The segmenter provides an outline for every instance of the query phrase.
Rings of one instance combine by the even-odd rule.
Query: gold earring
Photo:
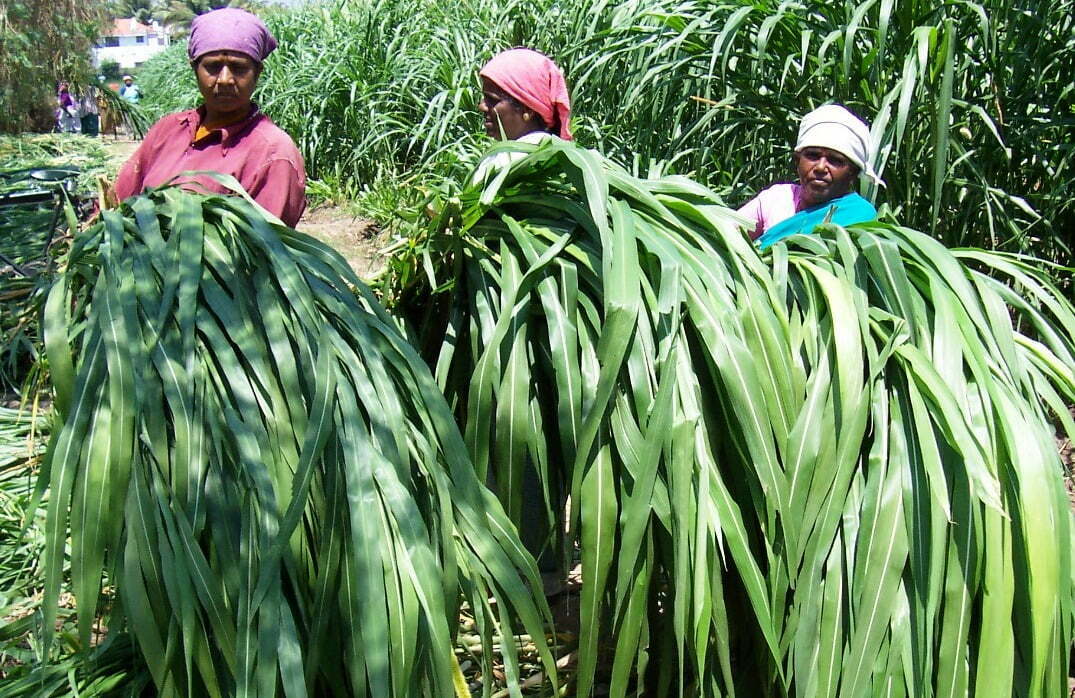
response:
[[[524,120],[529,121],[530,119],[530,115],[529,113],[525,113],[523,116]]]

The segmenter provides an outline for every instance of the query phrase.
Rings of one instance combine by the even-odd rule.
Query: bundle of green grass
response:
[[[544,498],[549,547],[566,567],[581,553],[581,620],[573,694],[586,697],[600,680],[612,695],[858,696],[863,695],[1061,695],[1072,636],[1070,516],[1053,439],[1055,418],[1069,436],[1075,431],[1064,405],[1075,401],[1075,311],[1031,260],[973,250],[949,251],[924,234],[880,222],[793,238],[760,255],[742,232],[742,221],[705,188],[680,177],[637,178],[592,152],[555,140],[538,147],[502,145],[529,153],[488,180],[434,200],[442,212],[426,232],[409,240],[384,283],[387,296],[406,319],[460,421],[478,474],[493,483],[508,513],[524,531],[540,523],[525,515],[525,498]],[[567,499],[567,537],[556,540]]]
[[[102,621],[113,635],[129,632],[161,696],[452,696],[463,680],[452,650],[461,602],[468,604],[484,646],[485,674],[491,676],[494,638],[498,636],[510,692],[519,696],[518,662],[511,636],[528,632],[547,666],[553,663],[542,632],[548,615],[534,565],[500,506],[477,478],[448,408],[424,364],[341,257],[315,240],[266,219],[264,212],[242,197],[196,196],[173,188],[134,197],[76,238],[65,268],[48,297],[42,321],[58,416],[38,490],[48,489],[45,628],[53,628],[67,541],[82,645],[88,648],[95,623]]]

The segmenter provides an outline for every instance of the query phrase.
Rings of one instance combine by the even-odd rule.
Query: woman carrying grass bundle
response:
[[[793,157],[799,181],[795,183],[778,183],[764,190],[738,210],[757,224],[752,234],[762,249],[789,235],[811,232],[818,224],[830,221],[840,225],[849,225],[876,219],[877,212],[871,203],[852,190],[856,179],[862,176],[881,183],[871,164],[869,129],[865,123],[844,107],[837,105],[825,105],[810,112],[801,121]]]
[[[569,127],[571,111],[569,95],[563,73],[556,63],[542,53],[527,48],[516,48],[498,53],[478,71],[482,84],[482,98],[478,106],[483,115],[485,132],[492,139],[537,145],[549,140],[573,140]],[[564,484],[556,477],[543,484],[534,468],[527,465],[521,475],[520,537],[528,551],[537,559],[546,594],[555,595],[564,589],[565,571],[561,566],[557,551],[563,546]],[[477,185],[528,154],[528,150],[500,149],[482,160],[471,179]],[[545,514],[545,489],[556,513],[553,523]]]
[[[262,21],[247,11],[226,7],[194,18],[188,44],[188,54],[204,103],[198,108],[165,116],[151,128],[141,146],[121,170],[115,188],[120,200],[168,182],[181,172],[206,170],[234,176],[256,202],[293,228],[305,208],[305,175],[303,159],[291,138],[260,111],[251,98],[266,58],[276,47],[276,41]],[[210,177],[190,176],[181,181],[191,188],[225,193],[229,190]]]
[[[539,52],[523,47],[500,52],[479,71],[483,92],[478,107],[484,117],[484,128],[487,135],[493,139],[536,144],[551,138],[572,140],[569,124],[571,111],[570,100],[562,71],[551,59]],[[481,181],[489,173],[500,169],[525,155],[522,151],[506,151],[487,157],[479,166],[473,181]]]

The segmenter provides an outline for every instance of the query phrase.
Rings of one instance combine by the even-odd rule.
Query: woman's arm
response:
[[[248,193],[261,206],[278,217],[289,227],[295,227],[306,207],[305,192],[305,177],[296,165],[286,158],[278,158],[270,161],[259,171],[255,180],[248,189]]]
[[[763,214],[760,195],[753,198],[737,210],[737,212],[744,215],[755,223],[754,229],[750,231],[750,235],[751,239],[756,239],[762,235],[764,231],[764,225]]]

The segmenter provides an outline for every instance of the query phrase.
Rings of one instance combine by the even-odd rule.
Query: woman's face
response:
[[[799,183],[802,187],[802,197],[805,207],[817,206],[849,193],[860,170],[848,158],[838,151],[822,147],[807,147],[794,154]]]
[[[200,92],[205,103],[207,120],[217,121],[238,120],[249,112],[253,93],[261,70],[261,65],[245,54],[232,51],[220,51],[207,54],[199,58],[194,67]]]
[[[543,130],[544,125],[538,116],[521,105],[496,84],[487,78],[482,77],[483,95],[478,107],[483,114],[485,133],[493,139],[515,140],[533,131]]]

